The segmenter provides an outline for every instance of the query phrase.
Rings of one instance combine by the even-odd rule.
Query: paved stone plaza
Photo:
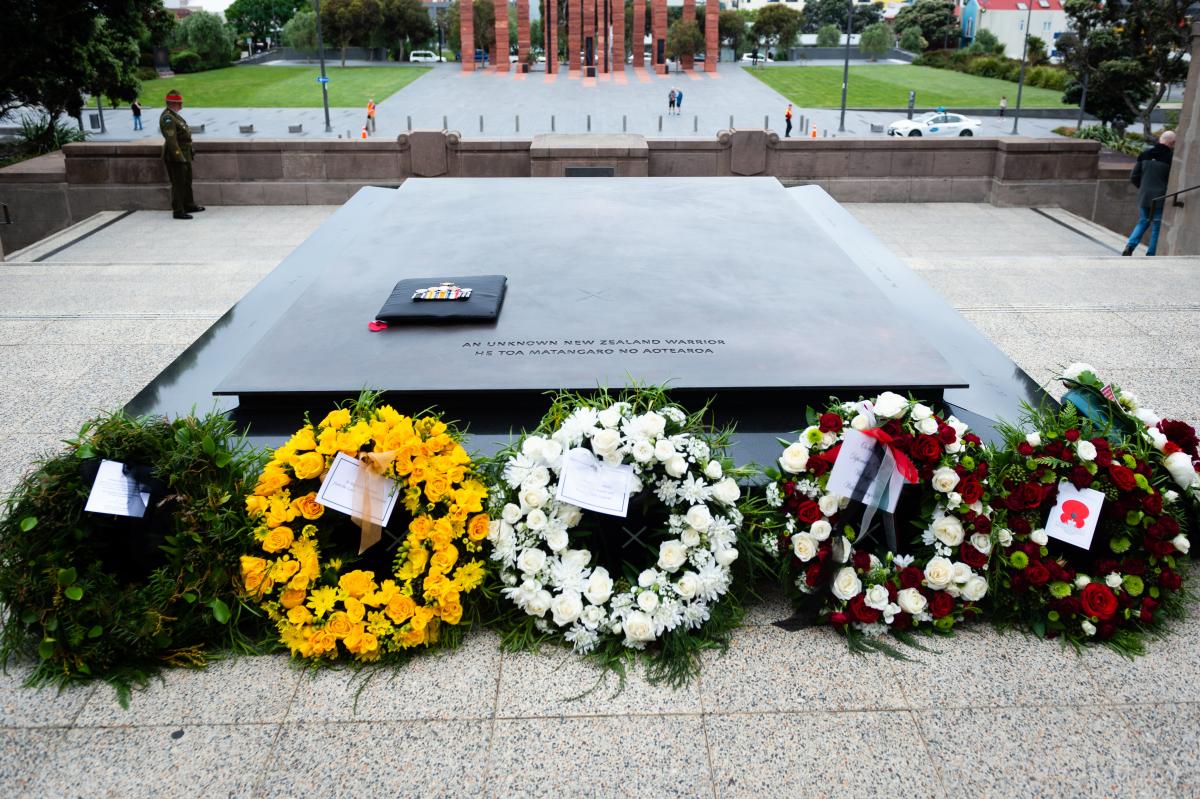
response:
[[[362,684],[345,671],[302,672],[282,656],[228,660],[201,671],[171,671],[122,710],[107,685],[39,692],[19,687],[26,671],[19,665],[0,678],[0,785],[4,796],[703,796],[1194,796],[1200,793],[1194,746],[1200,731],[1200,616],[1185,622],[1133,663],[1099,647],[1079,656],[1057,645],[977,627],[908,662],[853,655],[825,628],[788,633],[770,625],[789,614],[781,597],[766,597],[725,656],[709,655],[701,678],[682,691],[650,686],[636,673],[622,692],[562,650],[502,655],[492,633],[475,633],[456,653],[424,658]],[[335,209],[313,206],[212,208],[187,225],[170,223],[167,212],[112,213],[90,224],[93,234],[73,244],[77,229],[0,263],[0,403],[0,492],[10,488],[20,472],[95,411],[121,406]],[[1163,413],[1195,421],[1200,411],[1200,258],[1120,258],[1121,237],[1060,211],[953,204],[850,205],[849,209],[1039,382],[1064,363],[1086,360]],[[782,265],[803,253],[769,253]]]
[[[724,63],[715,74],[696,71],[663,75],[630,67],[609,76],[587,79],[574,74],[462,72],[459,64],[443,64],[378,104],[378,129],[374,138],[393,138],[407,129],[409,116],[414,128],[443,128],[457,130],[466,136],[509,137],[551,132],[552,117],[555,132],[586,133],[591,115],[591,132],[625,132],[667,137],[712,136],[729,126],[732,115],[735,127],[762,129],[765,116],[770,128],[783,135],[787,99],[760,81],[738,64]],[[253,123],[256,137],[299,138],[358,137],[365,119],[366,96],[361,109],[331,108],[332,134],[325,134],[322,108],[246,108],[240,109],[190,108],[185,97],[184,116],[192,126],[206,125],[203,137],[249,138],[238,127]],[[109,132],[96,140],[126,140],[158,137],[157,126],[148,123],[143,131],[134,133],[129,110],[104,111]],[[870,136],[870,124],[885,125],[903,115],[895,112],[848,111],[846,136]],[[816,122],[820,136],[837,134],[840,109],[797,109],[793,136],[799,136],[800,115]],[[1056,126],[1075,123],[1073,114],[1061,119],[1022,119],[1019,131],[1025,136],[1048,136]],[[983,116],[982,135],[1009,135],[1013,121]],[[667,91],[677,85],[684,93],[683,114],[667,117]],[[155,121],[161,110],[161,98],[147,96],[146,119]],[[303,124],[303,134],[289,134],[288,126]]]

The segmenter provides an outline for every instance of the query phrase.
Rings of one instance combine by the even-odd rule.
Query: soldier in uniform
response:
[[[163,157],[170,181],[173,215],[175,219],[192,219],[191,213],[206,210],[195,204],[192,191],[192,163],[194,152],[190,130],[186,122],[180,114],[183,98],[177,91],[171,89],[165,97],[166,107],[160,118],[160,131],[164,138]]]

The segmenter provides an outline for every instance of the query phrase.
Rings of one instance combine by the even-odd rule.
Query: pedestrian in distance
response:
[[[679,115],[681,114],[682,103],[683,99],[683,94],[682,89],[676,88],[675,95],[675,100],[676,114]]]
[[[1169,130],[1162,133],[1157,143],[1143,151],[1139,156],[1130,176],[1130,181],[1139,188],[1138,197],[1139,219],[1128,240],[1122,255],[1131,257],[1148,226],[1150,230],[1147,255],[1155,256],[1165,201],[1152,202],[1166,194],[1176,136],[1174,131]]]
[[[367,124],[366,126],[370,133],[375,133],[376,129],[376,105],[374,99],[370,98],[367,105]]]
[[[133,117],[133,131],[139,131],[143,130],[142,118],[142,108],[138,99],[136,97],[131,104],[131,109]]]
[[[191,213],[205,211],[203,207],[196,205],[192,194],[192,162],[194,158],[194,150],[190,129],[180,113],[184,100],[177,90],[170,90],[165,98],[166,106],[160,117],[160,131],[164,140],[162,152],[171,186],[171,199],[174,219],[192,219]]]
[[[676,95],[674,87],[670,87],[668,95],[668,115],[673,115],[676,105]]]
[[[785,113],[785,138],[790,136],[792,129],[793,106],[790,102],[787,106]]]
[[[1004,119],[1008,104],[1006,96],[1002,96],[999,103],[999,117]]]

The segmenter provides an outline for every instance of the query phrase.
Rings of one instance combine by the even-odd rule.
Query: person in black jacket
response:
[[[1166,131],[1159,137],[1159,142],[1141,153],[1130,176],[1131,182],[1138,187],[1139,220],[1128,240],[1122,255],[1131,256],[1149,225],[1150,233],[1147,255],[1155,256],[1165,201],[1160,201],[1151,208],[1152,202],[1166,193],[1176,137],[1174,131]]]

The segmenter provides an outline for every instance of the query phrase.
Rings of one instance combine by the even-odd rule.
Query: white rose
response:
[[[899,416],[908,406],[908,401],[903,397],[895,393],[888,391],[884,391],[874,402],[872,408],[874,413],[877,417],[892,418]]]
[[[925,611],[928,603],[924,596],[915,588],[905,588],[897,592],[897,602],[901,609],[905,612],[915,616]]]
[[[563,452],[563,445],[554,439],[544,441],[541,448],[541,456],[544,462],[551,466],[557,468],[561,459]]]
[[[932,485],[936,491],[948,494],[955,489],[960,481],[959,475],[953,468],[947,467],[941,467],[934,471],[932,477]]]
[[[520,570],[526,574],[533,574],[542,569],[545,564],[547,557],[546,552],[537,547],[523,550],[517,560],[517,565]]]
[[[548,485],[550,478],[550,472],[545,466],[539,466],[531,471],[522,485],[523,488],[542,487]]]
[[[809,531],[809,535],[816,541],[820,542],[828,539],[832,529],[830,523],[824,520],[818,520],[811,525]]]
[[[651,613],[659,606],[659,597],[654,591],[648,590],[640,593],[637,598],[638,605],[644,612]]]
[[[600,424],[607,428],[613,428],[620,424],[622,418],[622,414],[620,409],[616,404],[599,412],[598,417]]]
[[[799,441],[788,446],[779,458],[780,467],[786,472],[795,474],[801,472],[805,469],[809,456],[809,447]]]
[[[653,623],[651,617],[642,611],[633,611],[625,617],[623,628],[627,642],[636,644],[648,642],[654,640]]]
[[[616,430],[610,429],[603,429],[596,433],[591,440],[593,451],[603,456],[615,452],[620,445],[621,441],[620,433]]]
[[[685,518],[687,522],[691,527],[700,532],[705,532],[711,527],[713,520],[711,513],[707,507],[703,505],[693,505],[687,512]]]
[[[658,579],[658,573],[652,569],[646,569],[639,574],[638,581],[639,586],[643,588],[648,588]]]
[[[954,515],[945,515],[933,522],[930,528],[934,536],[946,546],[955,547],[962,543],[965,534],[962,522]]]
[[[889,596],[887,588],[881,585],[873,585],[867,589],[864,595],[864,605],[881,611],[885,609],[889,603]]]
[[[687,549],[681,541],[672,539],[661,543],[657,566],[668,572],[674,572],[687,561]]]
[[[981,600],[986,595],[988,586],[986,579],[978,575],[972,575],[962,586],[961,594],[963,599],[967,601],[976,602]]]
[[[1095,635],[1097,628],[1089,621],[1085,620],[1081,622],[1081,628],[1087,636],[1091,636]]]
[[[1164,465],[1177,484],[1182,488],[1186,489],[1200,482],[1200,478],[1194,468],[1189,455],[1183,451],[1173,453],[1163,460]]]
[[[1063,378],[1074,382],[1078,382],[1080,376],[1085,372],[1090,372],[1095,376],[1095,370],[1091,365],[1080,362],[1076,362],[1067,367],[1062,374]]]
[[[650,461],[654,456],[654,447],[647,441],[643,440],[635,443],[632,448],[631,452],[635,460],[640,463],[644,463]]]
[[[1178,500],[1179,494],[1173,490],[1168,490],[1162,493],[1163,499],[1165,504],[1173,504]]]
[[[839,600],[848,601],[860,593],[862,586],[861,581],[852,567],[843,567],[836,573],[831,590]]]
[[[915,425],[918,431],[927,435],[935,435],[938,431],[938,424],[936,420],[932,418],[927,418],[919,421]]]
[[[839,510],[839,497],[832,494],[824,494],[818,500],[818,506],[822,514],[827,517],[833,516]]]
[[[715,552],[715,559],[718,564],[723,567],[727,567],[739,558],[739,551],[733,547],[728,547]]]
[[[797,534],[792,537],[792,546],[794,554],[800,561],[807,562],[816,556],[818,547],[815,539],[808,535],[804,534]]]
[[[712,488],[712,494],[714,498],[726,505],[732,505],[741,497],[741,489],[733,478],[726,477],[715,484]]]
[[[530,598],[526,605],[526,609],[529,614],[543,618],[545,614],[549,609],[552,603],[552,595],[545,589],[539,591]]]
[[[910,414],[911,418],[916,421],[923,421],[931,418],[933,414],[932,409],[925,405],[920,403],[914,405]],[[934,431],[936,433],[936,425]]]
[[[656,459],[663,462],[667,461],[676,455],[676,451],[672,443],[667,439],[660,439],[656,442],[654,452]]]
[[[541,508],[533,508],[526,517],[526,523],[530,530],[540,531],[545,528],[548,522],[548,518],[545,513]]]
[[[683,576],[676,582],[675,588],[680,597],[684,599],[690,599],[695,596],[700,587],[699,576],[692,572],[685,572]]]
[[[1153,410],[1146,408],[1138,408],[1132,414],[1148,428],[1153,428],[1162,420]]]
[[[501,519],[510,525],[515,524],[519,521],[522,515],[521,509],[518,505],[511,503],[507,503],[504,507],[501,513]]]
[[[927,564],[924,571],[926,582],[932,589],[943,589],[953,581],[953,566],[950,560],[944,557],[934,557]]]
[[[953,582],[959,584],[965,583],[973,574],[969,565],[963,562],[954,562],[952,569],[953,577]]]
[[[706,477],[711,480],[720,480],[723,475],[723,469],[720,462],[715,460],[710,460],[706,466],[704,472]]]
[[[1001,528],[997,534],[997,542],[1003,547],[1009,547],[1013,542],[1013,537],[1011,531],[1005,528]]]
[[[559,555],[560,559],[563,563],[576,568],[581,569],[587,566],[591,559],[591,553],[587,550],[581,549],[565,550]]]
[[[1165,435],[1155,427],[1148,427],[1145,432],[1151,440],[1155,449],[1161,452],[1165,450],[1169,440]]]
[[[565,626],[574,622],[580,615],[583,609],[580,597],[577,593],[569,592],[557,596],[552,600],[550,608],[554,623],[559,626]]]
[[[610,599],[613,588],[613,582],[606,569],[602,567],[598,567],[593,571],[588,580],[584,593],[589,602],[595,605],[602,605]]]
[[[567,547],[569,543],[569,537],[565,530],[559,529],[553,529],[545,536],[548,547],[554,552],[559,552]]]
[[[556,518],[562,522],[567,528],[571,528],[579,524],[582,519],[582,509],[572,505],[560,505],[555,512]]]
[[[675,454],[664,464],[665,471],[672,477],[678,478],[683,476],[687,471],[687,463],[683,455]]]
[[[1075,580],[1075,585],[1077,589],[1081,590],[1092,581],[1090,579],[1087,575],[1079,574]]]
[[[1095,459],[1097,453],[1096,448],[1090,441],[1081,439],[1077,441],[1075,447],[1077,456],[1083,461],[1091,461]]]
[[[863,431],[870,427],[870,420],[865,414],[858,414],[851,421],[851,427],[856,430]]]
[[[583,610],[581,615],[581,619],[584,625],[589,629],[594,629],[605,619],[605,613],[603,609],[594,605],[590,605]]]
[[[1123,583],[1122,577],[1118,574],[1114,572],[1109,574],[1105,578],[1105,583],[1111,588],[1119,588]]]
[[[1048,536],[1045,530],[1040,528],[1032,531],[1030,535],[1030,540],[1039,546],[1045,546],[1048,542]]]
[[[538,508],[546,504],[549,499],[549,495],[547,491],[544,487],[536,486],[529,486],[522,489],[518,494],[518,498],[523,508]]]
[[[986,534],[977,533],[971,536],[970,543],[975,549],[985,555],[989,555],[993,547],[990,539]]]
[[[1033,447],[1037,447],[1041,445],[1041,438],[1040,433],[1035,431],[1036,432],[1029,433],[1026,437],[1026,442]]]
[[[539,460],[542,458],[543,446],[546,443],[546,439],[536,436],[532,436],[525,439],[522,443],[521,449],[523,454],[527,457],[534,460]]]
[[[661,437],[665,433],[666,420],[663,416],[655,412],[651,411],[642,415],[639,419],[639,423],[640,427],[647,437],[654,439]]]
[[[1190,541],[1184,534],[1180,534],[1172,539],[1172,543],[1176,550],[1184,554],[1188,554],[1190,547]]]

